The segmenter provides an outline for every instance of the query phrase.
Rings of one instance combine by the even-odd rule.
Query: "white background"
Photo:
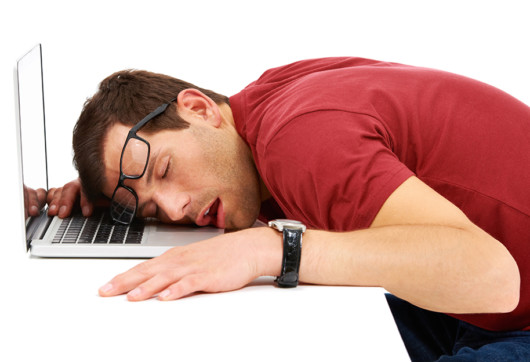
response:
[[[255,79],[266,69],[304,58],[347,55],[364,57],[443,69],[481,80],[504,90],[530,105],[530,10],[524,1],[365,1],[290,1],[286,0],[252,1],[157,1],[113,1],[109,0],[73,1],[53,1],[19,0],[2,2],[0,6],[0,97],[2,116],[1,170],[3,197],[0,208],[1,227],[9,225],[12,229],[0,239],[0,295],[16,298],[9,289],[17,284],[17,275],[10,272],[20,258],[25,258],[21,238],[19,187],[17,174],[13,86],[13,68],[17,59],[38,42],[43,44],[44,70],[51,186],[59,185],[75,177],[75,171],[71,165],[71,131],[86,98],[95,92],[98,82],[112,72],[127,68],[145,69],[169,74],[228,95],[233,94]]]

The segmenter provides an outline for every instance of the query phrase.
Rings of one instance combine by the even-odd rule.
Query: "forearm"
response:
[[[409,225],[411,226],[388,226],[343,233],[308,230],[304,236],[300,278],[301,282],[332,285],[381,286],[396,295],[426,309],[450,313],[483,313],[507,311],[515,306],[519,288],[519,274],[515,262],[504,246],[479,229],[470,231],[451,227]]]

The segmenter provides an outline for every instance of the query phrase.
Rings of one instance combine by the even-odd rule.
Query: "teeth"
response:
[[[210,210],[210,208],[207,208],[209,209],[205,212],[204,216],[207,216],[209,214]]]

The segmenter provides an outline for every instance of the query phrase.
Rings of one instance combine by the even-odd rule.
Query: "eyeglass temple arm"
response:
[[[130,133],[136,132],[142,127],[150,120],[164,112],[171,103],[177,99],[175,98],[174,98],[168,102],[161,105],[152,112],[150,113],[134,126],[129,132]]]

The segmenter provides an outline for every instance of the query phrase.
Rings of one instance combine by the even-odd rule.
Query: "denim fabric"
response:
[[[418,361],[424,362],[435,361],[445,362],[470,361],[486,361],[490,362],[501,361],[505,362],[514,361],[530,361],[530,331],[493,332],[485,330],[443,314],[425,310],[415,306],[388,293],[386,298],[410,357],[413,362]]]

